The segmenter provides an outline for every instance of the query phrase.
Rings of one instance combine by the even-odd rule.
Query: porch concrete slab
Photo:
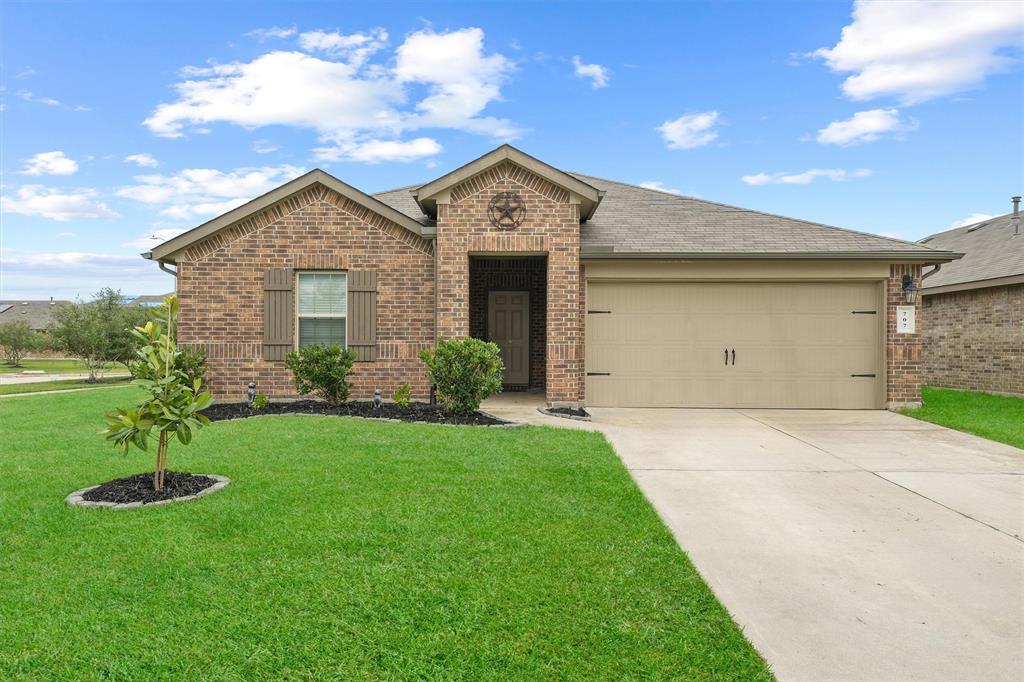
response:
[[[1024,451],[887,412],[619,409],[593,409],[591,427],[604,432],[635,480],[713,590],[782,680],[1024,680],[1024,545],[1019,536],[1024,520]]]

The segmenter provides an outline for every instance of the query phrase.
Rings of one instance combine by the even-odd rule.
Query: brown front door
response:
[[[493,291],[489,293],[488,306],[488,339],[498,345],[505,368],[503,384],[529,384],[529,292],[509,292]]]

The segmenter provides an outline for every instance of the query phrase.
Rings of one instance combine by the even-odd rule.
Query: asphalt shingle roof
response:
[[[585,252],[630,256],[651,253],[708,255],[713,254],[833,254],[875,252],[921,256],[939,255],[935,249],[919,244],[726,205],[575,173],[569,173],[578,179],[604,192],[604,197],[593,218],[581,225],[581,249]],[[420,222],[429,224],[410,193],[417,185],[375,194],[375,198]]]
[[[923,244],[933,248],[955,251],[965,254],[962,259],[944,264],[940,271],[924,280],[923,289],[1020,275],[1024,275],[1024,223],[1020,228],[1021,233],[1014,237],[1014,222],[1011,213],[966,226],[939,233],[921,240]]]
[[[57,306],[70,303],[70,301],[30,300],[19,299],[21,300],[6,300],[0,301],[0,324],[19,321],[27,322],[32,329],[39,330],[45,329],[53,320],[52,313]]]

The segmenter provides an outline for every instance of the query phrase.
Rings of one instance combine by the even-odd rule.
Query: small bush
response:
[[[408,383],[404,383],[395,390],[393,397],[393,403],[400,407],[408,407],[411,402],[411,388]]]
[[[27,322],[19,320],[0,324],[0,346],[2,350],[5,362],[11,367],[21,367],[21,361],[26,354],[42,346],[40,335],[32,329]]]
[[[357,356],[354,350],[342,349],[338,344],[330,346],[307,346],[296,352],[289,352],[287,359],[287,366],[292,372],[297,391],[304,395],[313,393],[332,406],[341,405],[348,400],[352,385],[347,379]]]
[[[269,397],[265,394],[261,393],[257,393],[254,397],[252,405],[252,408],[259,411],[264,410],[270,405],[270,401]]]
[[[467,415],[477,410],[482,400],[493,394],[501,391],[504,367],[498,345],[473,338],[459,340],[440,339],[435,349],[426,349],[420,352],[420,357],[427,366],[430,379],[436,386],[439,403],[446,409],[457,414]]]
[[[206,370],[205,363],[207,358],[207,354],[204,347],[190,347],[182,348],[176,362],[176,367],[186,375],[191,383],[197,379],[205,384],[205,374]]]

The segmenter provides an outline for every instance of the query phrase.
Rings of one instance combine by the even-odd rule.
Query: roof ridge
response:
[[[918,241],[929,240],[939,236],[962,230],[965,232],[972,231],[969,229],[983,224],[1006,218],[1012,218],[1013,212],[994,216],[968,224],[950,228],[946,230],[927,235]]]
[[[871,237],[905,245],[911,245],[926,249],[935,250],[918,242],[889,237],[873,233],[850,229],[794,217],[746,208],[696,197],[652,189],[633,184],[584,174],[579,174],[601,181],[614,183],[649,192],[655,192],[680,199],[684,199],[739,211],[788,220],[858,235]]]

